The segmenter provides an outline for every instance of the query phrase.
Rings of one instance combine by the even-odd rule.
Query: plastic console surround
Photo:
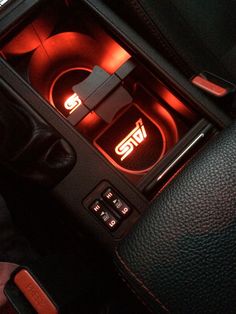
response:
[[[75,166],[68,176],[55,187],[52,192],[60,202],[64,205],[79,224],[91,232],[100,241],[106,246],[112,248],[118,240],[125,236],[131,227],[138,219],[140,215],[148,206],[149,202],[144,196],[138,186],[136,186],[130,181],[106,160],[89,141],[84,138],[68,121],[42,98],[35,91],[22,77],[18,75],[4,59],[0,59],[0,83],[20,102],[25,102],[35,110],[65,138],[74,148],[77,154],[77,162]],[[125,45],[128,42],[133,51],[140,53],[140,45],[142,45],[142,59],[146,58],[151,63],[154,72],[159,72],[160,76],[177,94],[181,93],[181,98],[201,109],[215,124],[221,127],[226,125],[229,121],[227,117],[208,100],[198,93],[195,89],[191,89],[181,76],[155,52],[140,39],[140,41],[134,33],[132,40],[128,37],[132,36],[132,31],[125,25],[118,21],[116,29],[108,20],[101,11],[102,7],[98,10],[91,2],[91,5],[98,15],[103,16],[104,22],[108,22],[109,26],[117,35],[121,36],[121,27],[123,30],[123,38]],[[109,181],[108,183],[115,188],[118,192],[132,207],[132,212],[117,230],[114,234],[110,233],[83,205],[85,198],[90,195],[99,184],[105,181]],[[2,41],[10,26],[12,28],[19,23],[20,19],[16,22],[14,18],[14,7],[10,18],[3,15],[1,20],[2,30]],[[207,126],[207,121],[191,134],[193,140],[196,135]],[[177,147],[180,153],[182,145],[186,147],[189,142],[185,137]],[[17,19],[27,16],[26,12],[22,10],[22,16],[18,10]],[[172,80],[168,72],[175,75],[175,81]],[[75,6],[78,6],[90,1],[83,1]],[[157,61],[161,62],[161,68]],[[97,4],[99,7],[100,3],[98,0]],[[184,82],[186,88],[182,87]],[[207,106],[202,105],[203,101]]]

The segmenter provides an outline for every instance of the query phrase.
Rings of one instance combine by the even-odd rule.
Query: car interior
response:
[[[236,124],[236,31],[236,0],[230,0],[125,0],[0,0],[0,314],[146,314],[150,313],[203,314],[230,314],[236,311]]]

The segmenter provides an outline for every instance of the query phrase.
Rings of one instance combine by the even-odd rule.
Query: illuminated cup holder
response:
[[[67,70],[58,75],[51,85],[49,99],[50,103],[54,106],[66,117],[74,111],[81,103],[81,101],[78,95],[74,94],[72,87],[77,84],[86,79],[91,72],[89,69],[83,68],[73,68],[68,70]]]
[[[44,41],[43,45],[37,48],[32,55],[28,68],[28,74],[29,80],[32,85],[43,97],[49,101],[51,105],[57,108],[63,115],[68,116],[70,109],[65,108],[65,103],[73,94],[72,87],[80,82],[88,76],[95,65],[101,63],[102,55],[101,49],[99,50],[99,44],[95,40],[88,36],[80,33],[72,32],[65,32],[52,36]]]
[[[132,174],[143,174],[149,171],[164,155],[166,151],[166,138],[160,126],[136,105],[132,105],[110,125],[95,139],[94,144],[103,155],[117,168],[122,171]]]
[[[28,67],[28,77],[29,81],[34,88],[42,96],[67,117],[70,110],[65,109],[64,105],[68,98],[72,97],[71,100],[74,100],[74,104],[79,103],[72,91],[72,87],[80,82],[88,76],[95,65],[102,67],[106,71],[111,74],[119,68],[119,66],[129,59],[130,55],[109,37],[101,38],[97,40],[87,35],[76,32],[64,32],[52,36],[43,41],[43,44],[38,47],[32,54]]]

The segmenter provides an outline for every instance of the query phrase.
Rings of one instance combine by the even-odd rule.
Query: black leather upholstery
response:
[[[108,0],[102,0],[107,3],[127,21],[139,33],[185,74],[189,77],[195,73],[203,72],[204,70],[212,72],[222,77],[235,83],[236,79],[236,33],[231,30],[235,29],[236,23],[235,15],[236,13],[236,4],[235,0],[229,0],[226,2],[223,0],[200,0],[196,1],[182,0],[122,0],[118,1]]]
[[[121,244],[117,251],[117,264],[128,282],[156,313],[168,311],[172,313],[236,313],[236,307],[236,121],[232,126],[225,130],[210,143],[161,194],[154,202],[141,220],[134,228],[132,232]]]
[[[11,99],[2,92],[0,92],[0,97],[1,101],[0,106],[0,165],[12,171],[18,175],[25,178],[30,181],[46,187],[51,187],[64,178],[72,168],[75,162],[75,153],[71,146],[50,126],[44,122],[41,118],[28,108],[18,103],[15,99]]]

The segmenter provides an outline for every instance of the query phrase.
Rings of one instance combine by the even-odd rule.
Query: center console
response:
[[[56,0],[52,1],[11,1],[0,9],[1,18],[0,63],[0,86],[17,100],[26,104],[52,126],[69,142],[76,152],[77,160],[75,166],[67,176],[50,191],[61,203],[80,226],[87,230],[107,246],[112,247],[126,235],[151,202],[218,129],[228,123],[226,115],[188,85],[185,90],[183,79],[163,58],[135,37],[129,29],[118,20],[112,20],[111,12],[102,12],[103,6],[96,8],[88,1],[69,1]]]

